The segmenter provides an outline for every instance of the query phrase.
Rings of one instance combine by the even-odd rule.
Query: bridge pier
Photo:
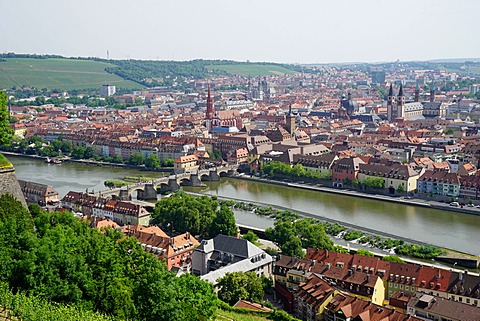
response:
[[[124,201],[129,201],[131,200],[131,196],[130,196],[128,188],[127,190],[122,190],[124,189],[120,190],[119,194],[118,199]]]
[[[178,184],[177,179],[173,178],[170,178],[168,182],[168,185],[171,191],[179,190],[180,189],[180,185]]]
[[[211,170],[210,173],[210,181],[219,181],[219,176],[216,170]]]
[[[192,186],[202,186],[202,183],[199,177],[198,173],[192,173],[190,177],[190,179]]]
[[[138,190],[137,195],[137,199],[140,200],[157,200],[157,192],[155,188],[154,184],[145,184],[144,190]]]

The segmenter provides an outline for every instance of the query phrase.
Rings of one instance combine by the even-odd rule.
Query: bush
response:
[[[356,254],[369,257],[374,257],[374,254],[371,252],[366,250],[360,249],[356,252]]]
[[[347,241],[349,241],[361,238],[364,234],[365,233],[355,230],[350,230],[345,233],[343,238]]]

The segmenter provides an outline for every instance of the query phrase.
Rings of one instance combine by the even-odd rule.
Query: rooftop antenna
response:
[[[109,50],[107,50],[107,60],[111,59],[109,57]]]

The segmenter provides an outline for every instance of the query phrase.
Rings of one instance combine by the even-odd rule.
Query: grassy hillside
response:
[[[208,66],[207,68],[211,70],[219,70],[224,71],[230,74],[255,77],[256,76],[281,75],[288,74],[293,74],[297,72],[278,65],[270,64],[246,63],[241,64],[232,64],[220,65]]]
[[[83,60],[52,58],[46,59],[22,58],[8,58],[0,62],[0,88],[10,88],[14,86],[30,86],[40,88],[67,90],[93,88],[97,88],[101,85],[107,83],[114,85],[120,88],[141,88],[142,86],[132,81],[127,81],[120,77],[106,72],[105,68],[114,66],[111,64],[89,60]]]

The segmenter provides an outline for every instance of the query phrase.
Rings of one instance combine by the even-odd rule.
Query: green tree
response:
[[[161,163],[159,159],[156,154],[152,154],[146,158],[145,161],[145,166],[150,169],[155,169],[160,167],[161,165]]]
[[[124,160],[120,155],[116,155],[112,158],[112,162],[114,163],[118,163],[121,164],[125,161]]]
[[[260,302],[262,299],[264,294],[262,280],[253,272],[232,272],[227,274],[219,280],[217,285],[219,289],[218,295],[221,300],[231,305],[235,304],[238,300],[243,299],[255,302]]]
[[[294,225],[295,230],[295,234],[299,236],[302,242],[302,246],[305,248],[317,248],[321,249],[330,250],[333,248],[333,242],[327,235],[324,228],[323,224],[317,223],[312,219],[303,219],[295,222]]]
[[[71,152],[73,148],[72,143],[71,141],[67,140],[64,141],[63,140],[60,148],[63,153],[67,153],[67,154]]]
[[[86,159],[90,159],[94,157],[95,155],[94,149],[90,146],[88,146],[85,148],[84,157]]]
[[[393,255],[389,255],[391,256],[385,256],[381,259],[384,261],[390,262],[405,263],[402,259],[397,256]]]
[[[303,258],[304,256],[305,258],[305,254],[302,247],[302,243],[300,239],[300,238],[295,236],[289,240],[280,247],[282,251],[282,254],[290,256],[299,257]]]
[[[364,181],[362,181],[362,184],[366,186],[366,187],[380,189],[384,188],[384,185],[385,183],[383,179],[379,177],[366,177]]]
[[[81,146],[78,146],[74,148],[71,154],[72,157],[76,159],[83,159],[85,154],[85,148]]]
[[[137,165],[135,166],[141,165],[143,164],[145,159],[142,153],[136,152],[131,155],[128,160],[128,164],[133,165]]]
[[[161,167],[173,167],[174,165],[174,160],[170,158],[167,158],[163,160],[161,164]]]
[[[280,247],[287,242],[295,237],[295,230],[293,225],[291,222],[279,220],[275,222],[273,228],[267,228],[265,232],[267,238],[273,242]]]
[[[210,197],[206,196],[197,197],[180,192],[178,192],[167,198],[164,198],[156,203],[153,215],[153,223],[160,224],[164,227],[183,233],[188,231],[194,234],[206,234],[210,229],[212,224],[217,216],[219,205],[218,201]]]
[[[373,257],[374,257],[374,254],[371,252],[366,250],[360,249],[355,253],[362,256]]]
[[[4,145],[7,146],[11,144],[12,138],[14,134],[13,130],[10,126],[9,119],[9,115],[7,105],[7,97],[5,92],[4,91],[0,91],[0,145]]]
[[[250,229],[247,233],[242,236],[242,238],[254,244],[258,241],[259,237],[252,231]]]
[[[236,236],[238,232],[238,229],[236,225],[235,218],[233,212],[229,207],[224,204],[222,204],[215,217],[209,229],[209,235],[212,237],[221,234],[231,236]]]

